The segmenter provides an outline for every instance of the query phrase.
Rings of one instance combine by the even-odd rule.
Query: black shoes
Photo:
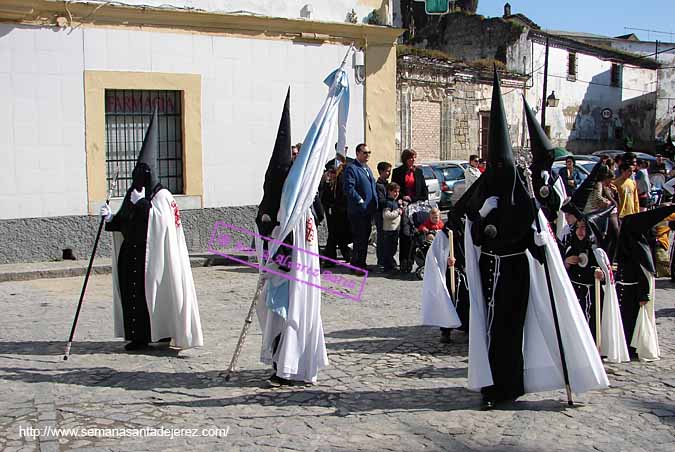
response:
[[[172,337],[166,337],[168,338],[163,338],[157,341],[159,343],[167,343],[171,342]]]
[[[127,344],[124,347],[126,351],[134,351],[146,349],[148,348],[148,343],[146,342],[142,342],[132,341]]]
[[[496,402],[492,400],[484,399],[481,404],[481,409],[484,411],[492,410],[492,409],[496,408]]]
[[[267,380],[268,384],[272,387],[290,386],[294,383],[290,380],[279,377],[275,373]]]
[[[442,329],[441,332],[440,343],[447,344],[448,344],[452,343],[451,334],[451,330]]]

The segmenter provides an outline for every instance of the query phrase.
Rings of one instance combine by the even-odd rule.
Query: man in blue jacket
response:
[[[378,205],[376,186],[376,180],[367,164],[371,153],[363,142],[356,147],[356,160],[348,164],[344,172],[344,192],[347,198],[347,211],[353,237],[353,248],[351,264],[356,267],[366,269],[367,248],[370,235],[373,216],[377,211]]]

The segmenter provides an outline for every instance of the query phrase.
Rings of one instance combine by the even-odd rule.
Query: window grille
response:
[[[568,57],[568,74],[567,79],[570,81],[576,81],[578,72],[578,60],[576,52],[569,52]]]
[[[611,77],[610,82],[611,86],[616,87],[621,87],[622,79],[622,69],[623,69],[622,65],[613,63],[611,67]]]
[[[158,107],[159,149],[157,164],[161,184],[174,194],[184,194],[183,181],[182,95],[182,91],[154,90],[127,90],[109,89],[105,91],[106,167],[107,184],[110,184],[118,165],[120,170],[117,184],[113,193],[113,197],[124,197],[132,182],[132,173],[142,146],[143,140],[153,114],[154,105]]]

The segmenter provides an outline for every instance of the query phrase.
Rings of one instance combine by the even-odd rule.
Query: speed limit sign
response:
[[[603,119],[609,119],[611,118],[613,113],[611,109],[609,108],[605,108],[601,111],[601,115]]]

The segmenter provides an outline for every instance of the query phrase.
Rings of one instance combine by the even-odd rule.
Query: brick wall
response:
[[[412,147],[417,153],[417,159],[419,162],[439,160],[441,148],[440,137],[441,103],[427,100],[420,100],[418,101],[413,101],[411,106],[412,116]]]

